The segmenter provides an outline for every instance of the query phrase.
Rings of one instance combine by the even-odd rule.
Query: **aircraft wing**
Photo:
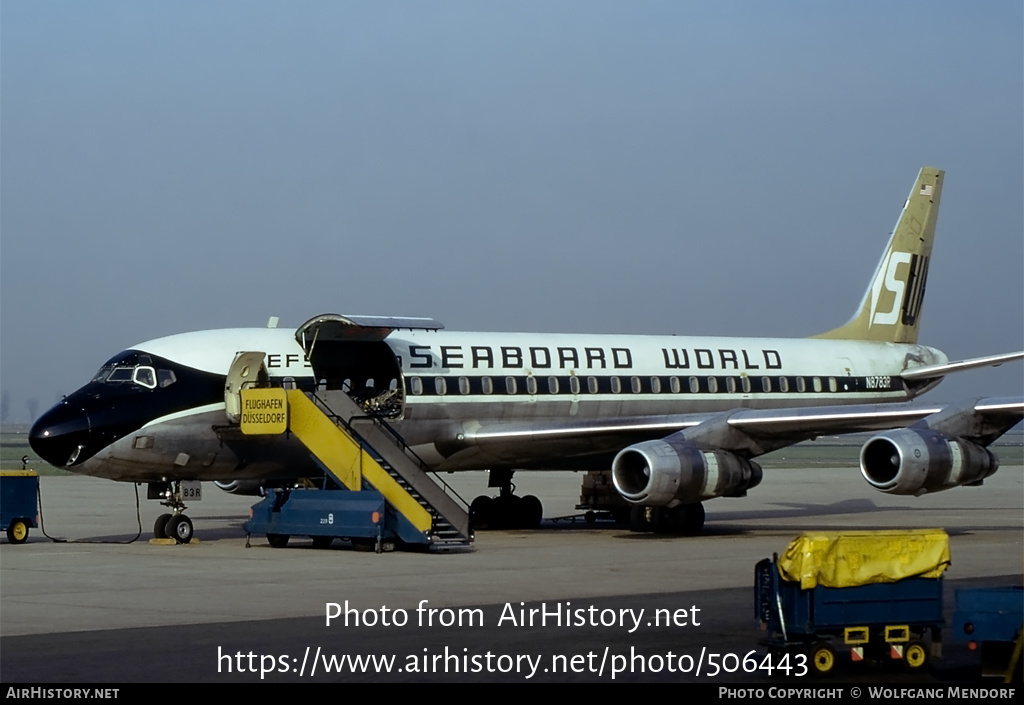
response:
[[[628,504],[661,510],[644,514],[652,522],[687,532],[703,524],[702,501],[721,496],[741,496],[761,482],[763,471],[751,458],[823,434],[881,431],[867,441],[860,452],[860,472],[871,487],[885,493],[916,496],[966,485],[978,485],[998,470],[998,459],[986,446],[1024,418],[1024,398],[990,398],[943,406],[903,405],[872,405],[775,410],[738,409],[711,415],[689,415],[601,422],[528,424],[488,424],[464,435],[450,450],[449,460],[491,458],[491,467],[609,469],[615,489]],[[547,465],[516,457],[517,448],[530,447],[532,456],[549,458]]]
[[[729,417],[730,425],[752,435],[769,436],[795,434],[807,439],[826,434],[840,434],[884,430],[909,425],[950,409],[950,405],[929,406],[913,405],[901,405],[897,407],[876,404],[845,407],[808,408],[792,410],[742,411]],[[988,398],[975,400],[967,405],[978,417],[999,424],[1015,418],[1007,429],[1024,417],[1024,398]],[[958,410],[966,405],[957,405]]]
[[[438,448],[447,457],[472,448],[502,462],[528,467],[537,465],[527,461],[539,454],[552,457],[616,453],[631,444],[681,433],[690,436],[701,446],[718,448],[750,458],[796,443],[825,435],[877,431],[904,427],[944,413],[969,414],[975,423],[971,430],[957,434],[976,442],[989,442],[1024,418],[1024,398],[988,398],[957,405],[890,405],[880,404],[761,410],[741,409],[718,413],[673,415],[577,421],[571,419],[525,422],[497,422],[484,424],[463,433],[459,440]],[[529,457],[516,458],[525,438],[530,438]],[[551,450],[547,453],[537,453],[546,447]],[[715,429],[710,437],[705,431]]]

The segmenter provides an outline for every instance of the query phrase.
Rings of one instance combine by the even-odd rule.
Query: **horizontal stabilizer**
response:
[[[950,373],[974,369],[981,367],[995,367],[1008,362],[1024,359],[1024,351],[1013,352],[953,362],[937,365],[932,365],[913,368],[903,371],[900,376],[905,380],[928,379],[942,377]]]

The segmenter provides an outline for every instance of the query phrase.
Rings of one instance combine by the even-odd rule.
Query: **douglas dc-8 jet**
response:
[[[756,456],[821,434],[878,431],[861,449],[860,464],[864,480],[881,492],[916,495],[979,483],[997,470],[998,461],[986,446],[1024,417],[1024,399],[980,399],[943,408],[904,404],[937,385],[948,373],[1021,359],[1020,352],[950,363],[942,351],[916,343],[943,179],[940,169],[921,169],[861,303],[847,324],[806,339],[449,332],[431,319],[317,315],[293,332],[275,327],[191,332],[141,343],[110,358],[90,382],[45,413],[31,429],[31,446],[45,461],[77,473],[145,484],[174,511],[177,538],[192,536],[179,489],[183,480],[209,480],[228,491],[257,494],[264,488],[324,474],[303,446],[288,437],[244,436],[236,431],[237,388],[229,374],[239,352],[257,352],[265,385],[309,390],[346,390],[367,410],[384,417],[428,466],[437,471],[487,470],[500,496],[474,499],[471,514],[479,524],[535,525],[541,518],[540,500],[513,494],[514,470],[610,470],[614,488],[630,507],[635,529],[694,534],[704,525],[704,500],[744,494],[763,479]]]

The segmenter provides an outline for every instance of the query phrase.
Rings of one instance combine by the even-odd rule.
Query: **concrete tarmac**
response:
[[[286,549],[274,549],[256,535],[248,548],[242,527],[255,498],[230,496],[206,483],[203,500],[189,506],[198,542],[190,545],[150,545],[153,520],[163,509],[140,489],[141,537],[129,544],[138,532],[135,486],[81,477],[41,477],[44,529],[57,543],[32,530],[27,544],[0,546],[0,677],[5,682],[186,682],[331,680],[406,681],[611,681],[615,681],[694,680],[700,659],[700,680],[731,682],[767,681],[766,669],[745,671],[742,658],[758,647],[752,588],[755,562],[782,550],[799,532],[820,529],[945,528],[951,537],[952,565],[946,574],[947,592],[962,584],[1021,584],[1024,522],[1024,467],[1005,466],[981,488],[963,488],[918,498],[883,495],[870,489],[853,468],[767,470],[764,482],[745,498],[719,498],[706,503],[708,520],[702,536],[685,538],[637,534],[611,523],[552,518],[574,515],[582,473],[518,473],[518,493],[541,496],[547,517],[540,531],[479,532],[473,549],[442,554],[357,552],[339,545],[320,551],[299,537]],[[894,680],[957,679],[969,673],[968,655],[947,640],[945,666],[907,676],[890,669],[844,667],[840,679]],[[482,472],[444,476],[468,499],[487,491]],[[374,665],[338,661],[345,654],[380,657]],[[331,602],[351,611],[327,625],[326,613]]]

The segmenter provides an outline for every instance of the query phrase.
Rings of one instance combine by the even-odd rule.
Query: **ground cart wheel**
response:
[[[817,643],[812,646],[809,653],[811,665],[816,673],[820,675],[826,675],[832,672],[836,663],[836,655],[834,650],[828,643]]]
[[[916,671],[922,668],[927,662],[927,651],[924,645],[918,641],[911,641],[906,646],[904,652],[904,664],[906,669],[912,671]]]
[[[290,537],[289,535],[277,534],[268,534],[266,536],[271,547],[278,548],[282,548],[286,547],[289,541]]]
[[[9,541],[13,544],[19,544],[23,543],[27,540],[29,529],[27,522],[22,519],[16,519],[11,522],[7,529],[7,536]]]

